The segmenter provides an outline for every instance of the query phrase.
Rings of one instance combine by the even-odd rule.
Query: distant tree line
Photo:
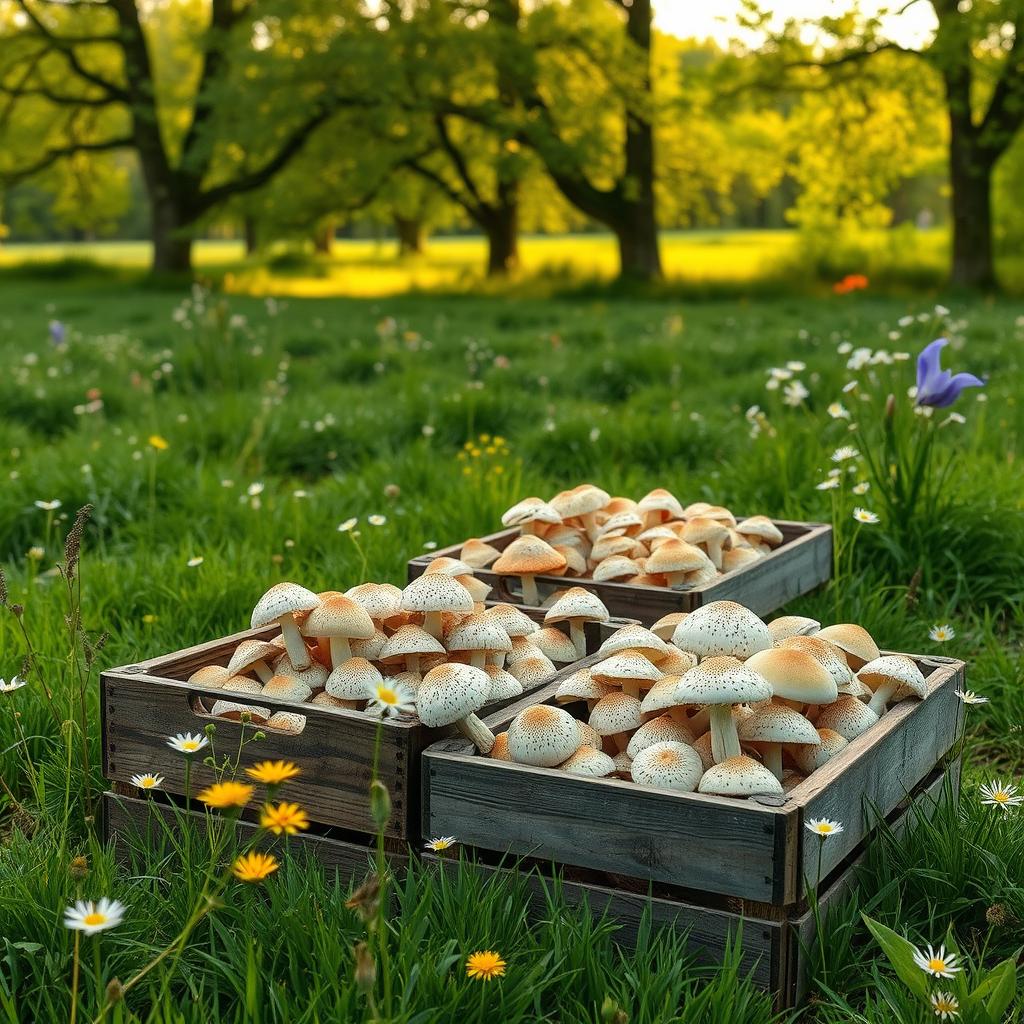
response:
[[[601,227],[616,235],[621,275],[648,280],[660,277],[659,228],[717,224],[794,225],[825,247],[852,230],[910,219],[951,223],[953,281],[969,286],[994,287],[994,254],[1000,234],[1024,239],[1024,0],[931,0],[939,26],[932,42],[911,51],[882,36],[881,21],[854,13],[769,31],[766,17],[750,6],[743,18],[765,40],[756,51],[676,39],[653,31],[651,0],[174,0],[0,0],[0,223],[15,235],[145,233],[153,242],[154,271],[189,272],[194,238],[227,230],[243,233],[251,249],[302,236],[324,249],[339,226],[362,233],[387,225],[405,253],[419,251],[431,230],[474,228],[488,239],[487,273],[500,276],[517,268],[520,232]]]

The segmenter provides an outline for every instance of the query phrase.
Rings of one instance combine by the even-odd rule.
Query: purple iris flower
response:
[[[48,327],[50,340],[54,346],[59,347],[65,343],[66,337],[66,326],[60,321],[55,319],[49,321]]]
[[[972,374],[964,372],[954,374],[941,368],[941,350],[949,343],[947,338],[939,338],[925,347],[919,355],[917,365],[917,388],[916,401],[918,405],[940,408],[948,407],[956,401],[966,387],[983,387],[986,383]]]

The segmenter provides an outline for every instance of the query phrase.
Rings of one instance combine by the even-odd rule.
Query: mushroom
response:
[[[667,490],[660,488],[654,488],[637,503],[637,510],[644,518],[645,527],[650,528],[666,521],[684,518],[683,508],[677,498]]]
[[[571,774],[593,777],[607,777],[616,771],[615,763],[612,758],[600,750],[588,745],[580,745],[574,753],[559,766],[564,771]]]
[[[819,738],[813,725],[799,713],[786,706],[772,702],[757,707],[753,714],[738,725],[739,741],[750,743],[762,754],[765,766],[781,781],[783,777],[782,747],[797,744],[818,744]]]
[[[310,700],[309,703],[327,707],[350,710],[360,710],[363,706],[366,700],[348,700],[335,697],[325,690],[313,696]]]
[[[820,622],[808,617],[792,615],[788,615],[775,618],[767,624],[774,643],[796,635],[808,635],[816,633],[821,627]]]
[[[695,740],[691,745],[694,750],[700,756],[705,772],[715,764],[712,748],[712,739],[710,731],[704,733]]]
[[[815,723],[817,727],[834,731],[844,737],[847,741],[851,741],[871,727],[878,719],[878,715],[854,695],[841,695],[838,700],[819,709]]]
[[[596,513],[605,508],[611,500],[607,492],[591,484],[583,484],[571,490],[563,492],[553,498],[550,503],[559,513],[564,521],[570,519],[578,519],[585,533],[592,539],[596,536]]]
[[[651,631],[662,640],[667,642],[671,641],[676,628],[688,615],[688,612],[671,612],[663,616],[654,623],[651,627]]]
[[[367,639],[373,636],[376,629],[370,616],[360,603],[342,594],[323,600],[317,608],[310,612],[300,632],[306,637],[329,640],[331,666],[336,667],[353,656],[349,641],[353,639]]]
[[[647,554],[647,549],[638,539],[626,536],[602,535],[594,544],[589,553],[590,562],[594,565],[614,556],[624,556],[628,558],[640,558]]]
[[[210,712],[211,716],[224,718],[236,721],[240,721],[243,714],[248,714],[252,722],[259,724],[265,723],[271,715],[271,711],[265,707],[243,704],[221,699],[214,702]],[[221,689],[226,692],[254,695],[258,695],[262,690],[262,685],[256,680],[246,677],[233,677],[226,682]]]
[[[884,713],[887,704],[901,689],[906,688],[914,695],[921,699],[927,697],[927,683],[915,662],[903,655],[887,655],[876,658],[864,665],[857,673],[857,679],[875,691],[867,707],[879,717]]]
[[[350,648],[353,657],[361,657],[371,661],[378,661],[382,650],[388,639],[388,635],[378,628],[370,637],[361,639],[354,639],[350,641]]]
[[[638,562],[623,555],[614,555],[604,559],[593,568],[592,577],[596,582],[609,582],[622,581],[629,577],[637,576],[643,572],[643,566]]]
[[[828,760],[848,745],[848,741],[840,734],[830,729],[817,728],[818,743],[814,745],[803,745],[792,749],[791,755],[795,763],[805,775],[809,775],[818,768],[825,764]]]
[[[666,675],[653,685],[643,697],[641,704],[642,715],[649,715],[662,713],[690,732],[692,737],[695,727],[694,723],[687,715],[688,702],[677,696],[677,688],[681,675]],[[702,720],[699,724],[706,728],[709,722]]]
[[[698,664],[697,656],[689,652],[681,651],[673,646],[663,655],[655,659],[655,663],[661,672],[667,675],[682,675],[691,668]]]
[[[782,784],[766,767],[750,757],[741,755],[732,757],[714,765],[705,772],[698,786],[698,792],[726,796],[750,796],[764,794],[779,795],[783,793]]]
[[[524,691],[521,683],[507,671],[495,665],[483,665],[483,669],[491,681],[491,688],[488,703],[506,700],[522,695]]]
[[[483,670],[456,663],[444,663],[430,670],[422,680],[417,696],[417,712],[422,723],[432,729],[453,724],[483,753],[488,753],[494,745],[494,735],[475,713],[483,707],[490,698],[491,680]]]
[[[777,547],[783,543],[784,537],[782,533],[771,519],[762,515],[756,515],[747,518],[738,523],[735,528],[740,535],[751,541],[773,548]]]
[[[481,569],[487,567],[500,556],[500,550],[478,538],[470,538],[462,546],[459,557],[465,563],[475,569]]]
[[[227,666],[227,671],[233,675],[241,675],[253,670],[262,682],[268,682],[274,673],[267,661],[276,659],[280,652],[276,646],[268,642],[253,639],[244,641],[237,647]]]
[[[614,691],[597,701],[590,713],[589,724],[599,735],[611,737],[619,751],[626,750],[632,732],[641,726],[640,701],[635,697],[621,691]]]
[[[469,657],[472,666],[483,669],[490,654],[507,653],[512,650],[511,638],[493,617],[481,612],[469,616],[451,630],[445,641],[447,647],[450,652],[465,652]]]
[[[508,727],[508,751],[512,760],[518,763],[541,767],[554,767],[561,764],[577,750],[580,744],[580,731],[576,721],[567,711],[547,705],[534,705],[517,714]]]
[[[670,714],[664,714],[646,722],[633,734],[625,750],[634,761],[638,754],[647,747],[657,743],[668,742],[683,743],[691,746],[695,738],[688,729]]]
[[[347,701],[368,701],[373,695],[373,690],[383,682],[383,677],[376,667],[363,658],[351,658],[335,667],[327,680],[325,690],[330,696]]]
[[[637,651],[654,663],[674,649],[655,634],[638,623],[631,623],[619,628],[600,645],[599,652],[605,656],[627,650]]]
[[[241,674],[219,665],[209,665],[200,668],[188,678],[187,682],[192,685],[215,689],[223,688],[225,684],[235,676]]]
[[[472,576],[474,571],[471,566],[460,559],[456,559],[448,556],[438,556],[432,560],[424,570],[424,574],[441,574],[456,578],[467,575]]]
[[[760,555],[750,548],[736,547],[724,551],[722,561],[722,573],[730,573],[736,571],[760,559]]]
[[[616,536],[627,536],[634,537],[644,529],[644,523],[640,516],[632,508],[612,514],[608,520],[600,526],[599,537]]]
[[[494,743],[489,755],[493,759],[511,762],[512,759],[508,752],[508,731],[499,733],[495,736]]]
[[[276,623],[280,625],[281,631],[292,665],[299,670],[309,667],[310,663],[309,653],[298,627],[297,620],[302,620],[321,603],[318,595],[292,582],[281,582],[270,588],[261,598],[252,612],[251,627],[255,629]]]
[[[312,689],[296,676],[284,675],[275,675],[262,686],[261,694],[278,699],[302,703],[308,701],[312,694]]]
[[[712,560],[704,551],[690,543],[679,540],[671,540],[662,544],[645,560],[645,573],[664,575],[668,587],[685,586],[687,574],[713,565]]]
[[[729,529],[714,519],[699,516],[688,520],[682,533],[681,539],[689,545],[704,546],[711,561],[716,569],[721,570],[723,547],[729,540]]]
[[[314,659],[308,669],[296,670],[285,652],[274,665],[274,674],[293,677],[301,681],[312,691],[316,692],[324,687],[330,671]]]
[[[392,584],[371,582],[358,585],[347,590],[344,596],[356,602],[363,608],[378,627],[401,613],[402,590]]]
[[[715,601],[697,608],[677,625],[671,640],[681,650],[690,652],[702,658],[724,655],[744,659],[772,646],[771,636],[766,625],[753,612],[733,601]]]
[[[507,527],[519,526],[523,536],[538,535],[539,529],[542,525],[561,524],[562,517],[558,510],[548,503],[537,497],[528,497],[509,508],[501,517],[502,524]]]
[[[278,711],[271,715],[264,727],[288,733],[297,734],[301,733],[306,723],[306,716],[297,713],[284,711]]]
[[[626,780],[631,780],[631,776],[632,760],[625,751],[621,751],[611,756],[615,767],[615,775],[619,778]]]
[[[559,703],[570,703],[580,700],[586,701],[589,710],[597,700],[614,691],[613,687],[594,681],[590,668],[582,668],[563,680],[558,685],[555,695],[555,700]]]
[[[585,628],[586,622],[607,622],[610,616],[606,607],[596,595],[581,587],[573,587],[566,591],[554,605],[545,614],[545,623],[569,622],[570,636],[578,658],[584,658],[587,652],[586,645]]]
[[[642,689],[649,689],[662,678],[663,672],[637,650],[624,650],[614,654],[592,667],[591,673],[594,680],[605,685],[617,687],[627,694],[638,699]]]
[[[480,604],[487,600],[493,588],[488,584],[472,575],[466,575],[465,574],[454,577],[458,582],[464,586],[471,595],[475,603]]]
[[[842,653],[830,643],[815,636],[796,635],[775,642],[780,649],[796,649],[808,654],[828,671],[840,692],[856,678]]]
[[[834,678],[822,664],[805,651],[787,647],[780,647],[759,652],[748,659],[745,665],[761,675],[770,685],[774,696],[789,702],[800,711],[805,705],[827,704],[837,699],[838,691]]]
[[[442,644],[423,628],[412,624],[408,624],[400,627],[384,644],[377,660],[386,665],[403,663],[406,670],[418,675],[421,673],[421,659],[425,656],[438,655],[445,656],[447,652]]]
[[[688,745],[682,742],[665,741],[652,744],[639,751],[632,759],[631,776],[635,783],[683,792],[693,792],[702,778],[703,768],[699,755]]]
[[[526,689],[532,689],[549,678],[556,670],[554,664],[544,655],[539,650],[533,655],[520,658],[509,664],[508,670],[520,683]]]
[[[523,604],[535,606],[540,602],[534,576],[544,573],[563,568],[566,564],[565,558],[539,537],[521,536],[512,542],[493,565],[492,570],[501,575],[515,575],[521,578]]]
[[[815,635],[827,641],[842,651],[850,667],[856,672],[867,663],[879,657],[880,652],[871,635],[860,625],[848,623],[827,626],[819,630]]]
[[[698,704],[708,707],[713,752],[716,763],[739,756],[741,752],[736,725],[731,712],[732,704],[769,700],[772,693],[771,686],[758,672],[730,657],[717,656],[708,658],[680,677],[675,690],[676,703]]]
[[[526,641],[547,657],[551,662],[566,664],[578,660],[578,653],[573,641],[555,626],[547,626],[527,636]]]
[[[473,614],[474,608],[473,598],[464,586],[451,577],[440,573],[426,573],[408,584],[403,592],[401,606],[403,610],[424,613],[423,629],[440,642],[442,638],[442,612],[451,612],[461,615]]]
[[[560,576],[582,576],[586,574],[588,569],[587,560],[577,548],[572,546],[553,544],[552,548],[565,559],[565,566],[560,569],[552,570],[550,574]]]

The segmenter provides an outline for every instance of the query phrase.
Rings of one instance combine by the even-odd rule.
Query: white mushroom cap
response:
[[[607,655],[626,650],[639,651],[653,660],[659,656],[668,653],[670,649],[669,645],[651,631],[637,623],[627,625],[619,628],[600,645],[599,653]]]
[[[823,704],[833,702],[838,696],[837,684],[827,669],[810,655],[801,650],[789,647],[780,647],[759,652],[748,659],[745,666],[759,673],[768,681],[775,696],[803,703]]]
[[[475,602],[483,603],[487,599],[493,588],[488,584],[481,580],[473,576],[467,575],[461,575],[454,578],[463,585],[473,598]]]
[[[427,613],[448,611],[469,616],[474,610],[474,600],[464,586],[451,577],[440,573],[423,574],[408,584],[402,593],[401,610]]]
[[[636,682],[650,685],[662,678],[662,673],[656,666],[639,652],[634,650],[621,650],[590,668],[594,680],[605,684],[621,686],[623,682]]]
[[[399,628],[392,636],[387,639],[379,653],[377,660],[384,662],[401,659],[410,654],[424,655],[446,653],[444,646],[422,628],[413,624],[407,624]]]
[[[767,624],[774,643],[789,637],[800,635],[812,635],[822,628],[820,622],[808,617],[792,615],[788,615],[775,618]]]
[[[634,510],[624,510],[614,514],[600,527],[600,536],[609,536],[626,533],[628,531],[639,532],[645,527],[642,519]]]
[[[534,705],[521,712],[513,719],[508,730],[508,748],[511,758],[518,763],[544,767],[553,767],[562,763],[576,751],[580,744],[580,731],[576,721],[567,711],[547,705]]]
[[[238,670],[232,671],[231,667],[226,668],[218,665],[209,665],[202,667],[192,674],[187,680],[189,684],[209,688],[221,688],[234,677],[239,674]],[[273,648],[274,654],[278,653],[277,648]]]
[[[308,703],[328,707],[351,710],[357,710],[363,707],[364,700],[346,700],[334,697],[325,690],[315,694]]]
[[[574,645],[568,636],[555,626],[548,626],[528,635],[527,640],[550,660],[556,663],[569,663],[578,660],[578,654]]]
[[[331,696],[346,700],[369,700],[373,694],[373,688],[381,684],[383,680],[381,673],[368,661],[362,658],[352,658],[343,662],[334,669],[327,680],[325,689]]]
[[[301,733],[306,723],[306,716],[296,713],[284,711],[277,711],[266,721],[266,727],[284,732],[296,734]]]
[[[684,700],[680,700],[677,694],[677,688],[681,678],[679,674],[664,675],[643,696],[641,710],[644,715],[665,711],[671,708],[684,706],[691,702]]]
[[[698,786],[698,792],[727,796],[749,796],[763,794],[781,795],[783,791],[782,786],[769,769],[752,758],[744,756],[730,758],[710,767],[702,777]]]
[[[371,582],[358,585],[346,591],[345,596],[356,602],[363,607],[372,620],[379,622],[397,615],[401,612],[402,590],[392,584]]]
[[[779,648],[800,650],[810,655],[829,672],[838,687],[846,686],[854,679],[854,675],[842,653],[830,643],[815,636],[796,635],[788,637],[776,642]]]
[[[829,729],[843,736],[847,741],[851,741],[871,727],[879,717],[855,696],[843,695],[838,700],[819,709],[815,723],[818,728]]]
[[[587,745],[581,745],[572,755],[559,766],[563,770],[571,774],[581,775],[593,777],[605,777],[614,773],[616,769],[615,763],[612,758],[600,750]]]
[[[500,556],[500,550],[478,538],[470,538],[462,546],[459,557],[465,563],[475,569],[486,568]]]
[[[444,556],[439,556],[431,561],[424,571],[425,574],[443,574],[451,577],[472,576],[474,571],[472,566],[462,560]]]
[[[670,492],[661,488],[655,488],[643,497],[637,504],[637,508],[640,513],[645,513],[657,511],[666,513],[664,519],[683,519],[684,511],[678,499]]]
[[[750,716],[737,723],[738,734],[741,741],[756,743],[800,744],[818,744],[819,738],[814,726],[802,714],[784,705],[771,702],[758,706]]]
[[[872,690],[876,690],[886,682],[897,682],[901,688],[905,687],[916,696],[922,699],[927,696],[927,684],[918,666],[908,657],[901,655],[885,655],[877,658],[864,665],[857,674],[858,679],[869,686]]]
[[[759,560],[762,556],[750,548],[736,547],[723,552],[722,559],[722,569],[723,573],[733,572]]]
[[[545,614],[545,622],[553,624],[575,618],[588,621],[607,622],[610,616],[606,607],[597,595],[581,587],[572,587],[563,594]]]
[[[660,618],[652,625],[651,630],[656,636],[665,641],[671,641],[676,628],[690,613],[681,611],[668,613]]]
[[[630,732],[639,728],[642,723],[640,709],[640,700],[620,691],[614,691],[598,700],[591,711],[588,724],[600,735],[607,736]]]
[[[756,538],[765,542],[773,547],[780,545],[784,539],[783,534],[771,519],[762,515],[755,515],[747,518],[739,522],[735,528],[742,536]]]
[[[287,700],[301,703],[309,700],[312,695],[312,689],[295,676],[281,675],[275,675],[263,686],[261,691],[263,695],[283,700]]]
[[[682,540],[675,539],[658,546],[645,561],[645,571],[650,574],[663,574],[694,571],[714,565],[708,555],[701,549]]]
[[[647,553],[647,549],[638,539],[617,534],[610,534],[599,537],[589,552],[589,560],[595,564],[614,556],[625,556],[631,558],[638,558],[643,556]]]
[[[321,690],[325,685],[329,674],[328,669],[314,659],[308,668],[300,670],[295,668],[286,654],[279,658],[273,667],[274,674],[292,677],[303,683],[313,691]]]
[[[325,599],[309,613],[301,628],[302,635],[309,637],[352,637],[364,639],[371,637],[375,629],[374,623],[364,608],[356,601],[339,594]]]
[[[381,652],[388,639],[387,634],[377,628],[370,638],[354,639],[350,641],[350,648],[353,656],[365,658],[370,661],[379,660]]]
[[[527,636],[539,629],[538,624],[518,608],[505,602],[491,606],[484,613],[497,621],[511,638]]]
[[[285,615],[302,615],[315,609],[321,602],[318,596],[305,588],[290,582],[281,582],[271,587],[260,599],[252,613],[251,620],[251,628],[260,628],[275,622]]]
[[[848,741],[839,733],[827,728],[817,728],[819,740],[817,744],[794,747],[791,751],[791,756],[800,769],[805,775],[809,775],[815,770],[823,765],[832,757],[848,745]]]
[[[671,641],[682,650],[689,651],[702,658],[723,655],[745,658],[771,647],[771,635],[763,621],[743,606],[731,601],[716,601],[702,606],[690,613],[676,628]]]
[[[692,747],[701,759],[705,772],[715,764],[713,752],[712,735],[709,730],[692,742]]]
[[[605,582],[626,579],[624,578],[639,575],[643,572],[643,567],[639,562],[621,555],[613,555],[602,560],[593,570],[592,577],[596,582]]]
[[[772,694],[771,686],[764,677],[747,664],[741,664],[736,659],[725,656],[707,658],[678,679],[675,694],[678,704],[722,705],[769,700]]]
[[[524,688],[532,687],[548,678],[555,673],[556,669],[553,663],[538,650],[535,655],[518,658],[508,665],[508,671],[521,683]]]
[[[277,658],[281,651],[277,646],[265,641],[250,639],[239,644],[227,666],[228,673],[232,675],[241,674],[259,661],[269,662]],[[211,685],[207,683],[203,685]]]
[[[471,614],[448,633],[445,639],[448,651],[486,651],[507,653],[512,650],[511,638],[496,620],[484,612]]]
[[[633,781],[639,784],[683,792],[693,792],[701,779],[703,768],[700,756],[687,743],[664,741],[655,743],[642,749],[632,758],[631,773]]]
[[[548,503],[537,497],[528,497],[517,503],[503,513],[501,520],[503,525],[507,527],[522,525],[529,522],[539,522],[551,524],[557,524],[562,522],[562,516],[557,509]]]
[[[483,669],[490,679],[491,687],[488,703],[513,698],[524,693],[522,684],[508,672],[496,665],[486,664]]]
[[[247,713],[255,724],[264,724],[271,715],[271,710],[265,707],[237,703],[225,700],[216,700],[213,705],[210,712],[212,716],[228,718],[238,721],[243,713]],[[236,676],[226,681],[221,689],[225,692],[248,694],[259,694],[262,690],[262,685],[259,681],[246,677]]]
[[[663,742],[685,743],[690,746],[694,739],[692,733],[682,724],[669,715],[662,715],[648,721],[639,727],[631,738],[627,747],[627,752],[631,758],[635,759],[639,752],[649,746]]]
[[[554,699],[560,703],[571,702],[577,700],[597,700],[613,691],[613,687],[597,682],[593,677],[590,668],[582,668],[559,682]]]
[[[590,746],[596,749],[602,749],[602,738],[588,723],[577,720],[577,724],[580,730],[581,738],[581,745],[585,745]]]
[[[468,665],[445,663],[434,668],[425,675],[420,685],[417,697],[417,709],[420,720],[428,727],[439,727],[455,723],[482,708],[490,698],[491,680],[485,672]]]
[[[665,655],[655,658],[655,663],[659,670],[668,675],[681,675],[698,664],[698,657],[690,652],[681,651],[672,645]]]
[[[844,652],[852,668],[856,670],[866,663],[880,657],[880,652],[871,635],[860,625],[852,623],[843,623],[826,626],[816,633],[818,637],[829,642]]]
[[[562,492],[551,499],[550,503],[560,514],[564,518],[578,518],[600,510],[606,507],[611,499],[608,493],[591,484],[583,484],[571,490]]]

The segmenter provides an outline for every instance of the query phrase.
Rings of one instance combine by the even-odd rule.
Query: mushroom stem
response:
[[[506,652],[500,651],[494,653],[493,663],[499,668],[504,668],[506,660]]]
[[[351,649],[348,637],[338,636],[332,636],[330,639],[330,651],[332,667],[336,667],[352,657]]]
[[[524,536],[539,536],[538,529],[539,523],[533,519],[520,525],[520,534]]]
[[[441,642],[443,633],[442,622],[442,613],[439,611],[429,611],[424,614],[424,620],[423,627],[425,631]]]
[[[709,540],[707,543],[708,554],[716,569],[722,570],[722,546],[721,541],[715,540]]]
[[[640,699],[640,686],[638,680],[621,680],[621,692],[637,699]]]
[[[584,620],[577,618],[569,618],[570,637],[576,650],[578,657],[582,659],[586,656],[586,641]]]
[[[806,718],[813,724],[817,719],[820,709],[820,705],[814,704],[809,704],[805,706],[803,713]]]
[[[590,512],[584,514],[581,518],[582,525],[590,541],[593,542],[596,538],[597,531],[596,520],[596,512]]]
[[[622,752],[626,751],[632,735],[628,732],[622,732],[611,735],[612,740],[616,744],[618,752]]]
[[[533,575],[524,575],[521,577],[522,591],[522,597],[524,605],[536,606],[540,603],[535,579]]]
[[[675,722],[692,732],[692,720],[687,715],[685,705],[677,705],[667,709],[667,712]]]
[[[254,663],[252,667],[260,680],[264,683],[268,682],[275,675],[263,659]]]
[[[486,662],[488,652],[485,650],[477,650],[470,652],[470,663],[472,667],[483,669]]]
[[[420,659],[420,655],[415,653],[411,653],[406,656],[407,662],[407,671],[414,673],[418,676],[421,675]]]
[[[763,755],[763,763],[773,774],[781,782],[783,774],[782,753],[782,748],[780,743],[769,742],[759,745]]]
[[[736,727],[731,714],[731,704],[715,704],[708,707],[712,740],[712,753],[716,764],[731,757],[736,757],[742,755]]]
[[[895,693],[898,688],[898,683],[894,681],[883,683],[876,689],[867,707],[878,716],[881,717],[885,712],[887,703]]]
[[[455,724],[457,729],[477,747],[480,752],[486,754],[490,752],[494,745],[495,737],[490,730],[476,715],[471,713],[464,718],[459,720]]]
[[[303,670],[309,668],[311,663],[307,648],[291,613],[287,613],[278,619],[289,658],[293,667],[297,670]]]
[[[699,736],[708,731],[710,723],[710,715],[707,707],[698,711],[684,723],[695,736]]]
[[[666,573],[666,582],[669,587],[674,588],[678,586],[682,586],[686,584],[686,577],[687,573],[683,571]]]

